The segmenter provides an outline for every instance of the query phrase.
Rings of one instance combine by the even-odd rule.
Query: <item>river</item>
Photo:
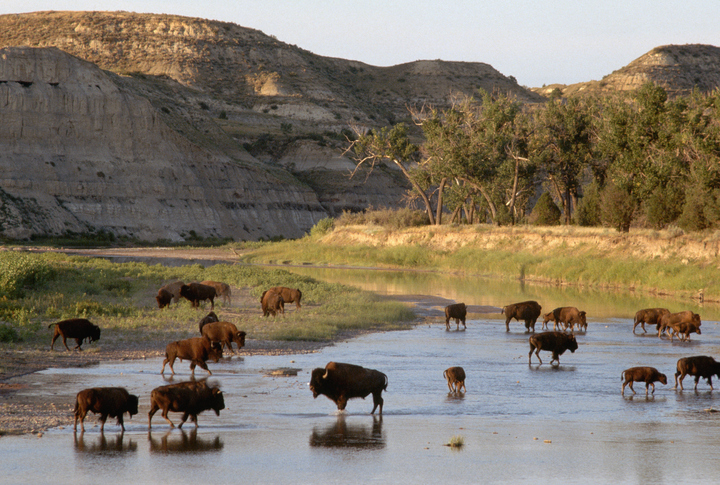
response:
[[[222,386],[227,407],[218,417],[212,412],[201,413],[197,430],[190,422],[181,430],[171,428],[157,413],[150,433],[147,424],[150,390],[169,382],[160,375],[160,359],[102,363],[98,366],[70,369],[49,369],[38,374],[38,384],[20,392],[52,394],[57,401],[71,402],[79,389],[104,385],[123,386],[140,397],[140,413],[127,421],[124,435],[110,418],[102,435],[93,414],[88,418],[84,435],[69,428],[51,429],[42,436],[0,437],[0,483],[286,483],[291,484],[367,483],[716,483],[720,468],[716,453],[720,432],[720,391],[711,392],[704,379],[694,392],[692,378],[685,379],[685,391],[672,390],[676,359],[690,355],[720,355],[717,324],[716,308],[658,299],[672,310],[693,309],[703,314],[703,334],[685,343],[632,333],[632,309],[658,304],[652,297],[557,288],[532,287],[514,282],[399,272],[357,272],[336,270],[317,275],[320,279],[338,280],[388,294],[414,294],[456,300],[475,305],[498,306],[534,296],[548,310],[561,302],[588,310],[588,332],[578,334],[579,350],[561,355],[559,367],[549,366],[550,353],[541,353],[544,365],[528,364],[528,338],[521,323],[513,322],[509,334],[499,314],[474,314],[464,330],[446,332],[444,322],[418,326],[410,330],[374,333],[330,346],[315,354],[233,357],[211,365],[212,381]],[[354,363],[385,372],[389,380],[382,417],[369,415],[373,399],[353,399],[343,414],[323,395],[314,400],[307,386],[310,371],[331,361]],[[656,394],[646,397],[643,383],[620,396],[622,370],[637,365],[651,365],[668,375],[668,385],[657,384]],[[457,364],[465,368],[467,393],[450,395],[442,371]],[[177,364],[175,382],[190,378],[187,362]],[[276,368],[297,369],[297,375],[278,377],[268,375]],[[465,441],[461,449],[445,446],[455,436]]]

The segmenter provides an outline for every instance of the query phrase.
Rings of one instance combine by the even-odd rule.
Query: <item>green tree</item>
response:
[[[535,225],[558,225],[560,221],[561,211],[553,200],[552,196],[548,192],[544,192],[539,198],[534,207],[531,214],[530,219]]]

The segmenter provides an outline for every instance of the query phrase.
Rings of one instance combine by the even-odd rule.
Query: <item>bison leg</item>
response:
[[[195,360],[191,362],[191,368],[193,377],[194,375],[194,370],[196,365],[197,365],[203,369],[208,372],[209,375],[212,375],[212,372],[208,369],[207,364],[203,361],[199,360]]]
[[[81,346],[83,342],[84,339],[80,338],[75,338],[75,340],[77,344],[75,348],[73,349],[76,349],[80,351],[82,351]]]
[[[168,364],[170,368],[173,375],[175,374],[174,372],[173,365],[175,360],[174,356],[172,359],[170,359],[166,357],[163,362],[162,371],[161,369],[161,374],[164,374],[165,365]]]
[[[675,385],[674,389],[677,389],[678,385],[678,381],[681,388],[679,389],[684,390],[683,385],[683,380],[686,375],[686,373],[675,372]],[[680,376],[679,378],[678,380],[678,376]]]
[[[454,392],[453,384],[451,380],[448,380],[447,384],[448,384],[449,389],[451,393]]]
[[[712,383],[712,375],[710,375],[710,377],[709,375],[707,379],[708,381],[709,386],[710,384],[711,391],[714,390]]]
[[[63,337],[63,343],[67,350],[70,351],[69,347],[68,347],[66,342],[66,338],[63,334],[62,339]]]
[[[540,349],[541,351],[540,347],[534,348],[531,344],[531,349],[529,353],[529,366],[531,363],[531,356],[533,352],[534,349],[535,351],[535,353],[539,361],[539,365],[542,365],[542,363],[541,359],[539,355]]]
[[[120,425],[123,432],[125,431],[124,424],[123,415],[121,414],[119,414],[117,418],[117,424]]]
[[[510,316],[506,316],[506,332],[509,332],[509,323],[511,319],[511,317]]]
[[[152,402],[151,408],[148,414],[148,428],[151,429],[151,423],[153,415],[159,410],[159,408],[155,402]]]
[[[56,331],[52,339],[51,344],[51,350],[53,350],[54,344],[56,340],[60,335],[56,329]],[[57,330],[57,327],[56,328]]]
[[[168,422],[171,428],[174,428],[175,426],[169,418],[168,416],[169,410],[170,409],[163,409],[162,417]]]
[[[104,431],[104,426],[108,416],[108,414],[102,413],[100,417],[101,425],[101,433],[105,432]]]
[[[651,386],[652,386],[652,394],[654,394],[655,388],[655,386],[653,382],[649,382],[651,383],[646,383],[646,397],[648,394],[648,387]]]
[[[379,415],[382,415],[382,410],[384,401],[381,395],[382,390],[372,394],[373,395],[374,406],[370,414],[374,414],[375,410],[379,407]]]

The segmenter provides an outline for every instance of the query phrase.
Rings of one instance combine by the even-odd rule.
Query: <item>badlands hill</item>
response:
[[[547,96],[555,89],[559,89],[565,97],[577,94],[599,94],[618,91],[633,91],[648,82],[652,82],[664,88],[670,97],[689,94],[695,89],[704,92],[709,92],[720,87],[720,48],[709,45],[692,44],[694,45],[669,45],[657,47],[625,66],[597,81],[592,81],[569,85],[561,85],[557,84],[534,89],[538,93]]]
[[[423,61],[383,68],[352,61],[321,57],[254,30],[227,23],[186,17],[118,12],[42,12],[0,16],[0,96],[7,101],[0,106],[0,115],[7,121],[0,129],[0,236],[17,237],[103,231],[133,238],[181,240],[193,235],[248,239],[301,236],[321,218],[373,206],[400,206],[407,185],[393,170],[377,170],[372,177],[347,177],[353,163],[341,155],[347,143],[342,132],[351,126],[379,126],[408,119],[408,106],[449,106],[457,96],[472,95],[479,89],[509,91],[526,103],[543,99],[485,64]]]

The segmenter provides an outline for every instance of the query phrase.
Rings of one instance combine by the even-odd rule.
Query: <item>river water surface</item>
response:
[[[579,350],[562,354],[558,368],[549,366],[550,353],[540,352],[545,364],[528,363],[528,338],[521,323],[513,322],[507,334],[499,314],[476,315],[467,322],[467,330],[446,332],[444,322],[402,331],[375,333],[327,347],[317,354],[233,357],[211,365],[213,381],[222,385],[227,408],[217,417],[211,411],[199,415],[199,428],[188,422],[183,430],[171,429],[157,413],[150,433],[147,424],[150,390],[168,382],[159,374],[161,359],[105,363],[89,368],[45,370],[38,377],[37,385],[20,392],[52,394],[57,402],[72,402],[79,389],[97,386],[123,386],[140,397],[140,413],[127,421],[124,435],[110,418],[102,435],[93,414],[86,421],[86,432],[74,434],[72,428],[50,430],[42,436],[0,437],[0,483],[301,483],[717,483],[720,478],[720,412],[720,390],[711,392],[704,379],[694,392],[692,378],[686,378],[684,392],[672,390],[676,359],[691,355],[720,355],[717,322],[703,318],[703,334],[684,344],[658,339],[656,335],[633,335],[628,306],[645,307],[631,295],[608,294],[596,297],[554,289],[546,293],[512,285],[504,302],[487,287],[472,298],[471,281],[450,289],[448,281],[409,287],[394,281],[389,289],[386,273],[377,281],[351,282],[387,293],[413,293],[462,300],[469,304],[499,305],[535,296],[549,312],[557,303],[590,308],[588,331],[578,335]],[[315,401],[307,386],[310,371],[331,361],[354,363],[385,372],[389,380],[382,417],[369,415],[373,398],[351,400],[345,413],[338,413],[333,402],[320,395]],[[652,365],[668,375],[669,385],[658,384],[654,396],[646,397],[642,382],[621,397],[621,371],[636,365]],[[467,393],[450,396],[442,371],[455,364],[465,368]],[[188,362],[177,363],[175,382],[189,379]],[[268,377],[277,368],[299,369],[296,376]],[[465,445],[459,449],[443,446],[454,437],[462,437]],[[696,307],[661,301],[673,311]],[[171,413],[170,418],[177,423],[180,415]]]

